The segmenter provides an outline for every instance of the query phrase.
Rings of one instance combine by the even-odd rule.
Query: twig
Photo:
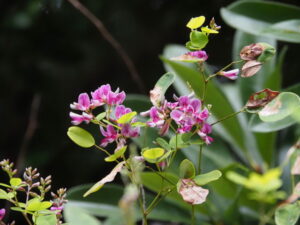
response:
[[[66,0],[71,4],[83,14],[97,29],[101,34],[106,41],[108,41],[117,52],[123,60],[127,67],[130,73],[132,79],[137,85],[139,89],[142,93],[145,93],[145,86],[140,77],[134,64],[132,60],[124,49],[121,45],[111,34],[104,25],[100,19],[99,19],[88,9],[77,0]]]
[[[26,156],[28,145],[34,134],[37,127],[37,118],[41,100],[41,98],[40,94],[35,94],[32,101],[29,118],[28,123],[19,152],[18,157],[16,163],[16,167],[18,171],[18,175],[20,175],[23,167],[24,167],[24,164]]]

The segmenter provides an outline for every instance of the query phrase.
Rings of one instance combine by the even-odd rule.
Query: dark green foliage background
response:
[[[0,151],[0,158],[9,158],[16,161],[28,121],[31,102],[35,94],[41,94],[41,103],[38,116],[38,127],[29,144],[25,161],[26,165],[40,168],[42,175],[52,174],[54,187],[63,186],[67,187],[97,180],[110,169],[103,162],[103,155],[95,150],[85,150],[78,147],[67,138],[66,131],[70,123],[69,114],[69,104],[77,99],[79,93],[92,91],[102,84],[109,83],[115,88],[119,87],[129,93],[139,93],[135,83],[131,79],[127,69],[117,53],[99,34],[93,25],[66,1],[59,0],[0,1],[0,116],[1,120]],[[218,67],[225,65],[231,61],[232,41],[234,30],[224,24],[219,15],[220,8],[228,5],[234,1],[212,0],[208,1],[184,0],[133,0],[129,1],[119,0],[87,0],[83,3],[94,12],[104,23],[117,40],[121,43],[132,58],[147,88],[146,93],[152,88],[155,82],[164,72],[162,64],[158,57],[165,45],[169,43],[185,44],[188,37],[188,30],[185,26],[190,17],[204,15],[208,18],[215,17],[218,24],[222,26],[221,33],[211,39],[210,44],[206,49],[209,55],[209,63]],[[280,42],[280,47],[286,44],[289,48],[286,58],[284,69],[284,88],[299,81],[299,58],[300,46],[296,44],[289,44]],[[282,2],[300,5],[297,0],[287,0]],[[95,130],[95,134],[99,136],[99,132]]]

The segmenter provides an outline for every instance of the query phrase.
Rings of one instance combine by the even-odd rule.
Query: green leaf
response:
[[[299,202],[297,202],[293,204],[290,204],[280,207],[277,208],[275,212],[275,219],[276,225],[295,225],[297,222],[299,218],[300,214],[300,207]]]
[[[279,121],[286,118],[290,116],[292,117],[298,113],[300,113],[300,98],[296,94],[289,92],[284,92],[282,93],[281,93],[274,99],[270,102],[258,113],[261,120],[265,122],[274,122]]]
[[[39,215],[36,220],[36,225],[56,225],[57,223],[57,221],[56,214],[53,214],[49,215]]]
[[[44,210],[50,207],[51,207],[52,203],[48,201],[39,202],[41,201],[37,198],[35,198],[30,200],[29,200],[27,205],[26,210],[31,211],[35,211],[33,212],[37,211]]]
[[[22,183],[22,179],[18,178],[11,178],[10,181],[11,186],[17,187],[18,186]]]
[[[92,135],[87,131],[77,126],[73,126],[69,128],[67,134],[72,141],[76,144],[84,148],[89,148],[95,145],[95,141]]]
[[[123,156],[127,149],[127,146],[125,146],[115,152],[114,154],[107,157],[105,159],[106,162],[112,162],[116,160],[122,156]]]
[[[195,30],[190,33],[190,40],[186,45],[187,48],[191,50],[200,50],[206,46],[208,42],[208,36],[203,33]]]
[[[106,112],[101,112],[103,113],[98,114],[96,117],[97,120],[100,121],[106,117]]]
[[[176,135],[173,135],[169,142],[169,144],[171,147],[171,148],[175,149],[176,147],[180,149],[180,148],[184,148],[189,146],[189,143],[186,143],[183,139],[183,134],[177,134],[177,138]]]
[[[71,225],[84,225],[82,224],[91,225],[101,225],[101,222],[96,219],[96,217],[91,216],[88,211],[79,207],[74,206],[67,204],[65,207],[64,213],[65,217],[67,223]]]
[[[239,30],[241,30],[247,33],[275,38],[275,39],[285,41],[299,43],[300,41],[300,31],[298,28],[300,17],[300,8],[294,6],[280,3],[264,1],[250,0],[245,1],[238,1],[233,3],[227,7],[221,9],[221,14],[226,23],[231,26]]]
[[[174,81],[174,74],[173,74],[169,72],[165,74],[157,81],[157,82],[154,87],[154,89],[150,91],[150,99],[153,105],[158,106],[160,105],[165,98],[165,94],[167,90],[172,84]]]
[[[180,174],[180,178],[194,178],[195,176],[195,168],[193,164],[190,160],[186,159],[184,159],[181,163],[179,168]]]
[[[7,200],[12,198],[14,196],[10,196],[9,193],[8,193],[2,189],[0,189],[0,199],[4,199]]]
[[[23,212],[28,212],[26,210],[20,207],[11,207],[10,209],[14,211]]]
[[[257,116],[259,115],[252,115],[249,122],[249,126],[253,132],[266,133],[280,130],[290,126],[296,123],[297,121],[292,117],[288,117],[283,119],[279,121],[271,122],[264,122]]]
[[[142,156],[148,161],[153,163],[157,162],[159,158],[163,156],[165,152],[163,148],[151,148],[149,149],[144,149],[142,152]]]
[[[137,115],[137,112],[133,111],[135,112],[131,112],[124,115],[120,117],[117,121],[118,124],[125,124],[130,122],[133,118],[134,117]]]
[[[168,151],[171,151],[172,150],[171,147],[167,141],[162,138],[157,138],[156,140],[157,144],[158,144],[163,148]]]
[[[221,171],[217,170],[214,170],[210,172],[204,174],[198,175],[192,180],[194,180],[196,184],[201,186],[207,184],[211,182],[219,179],[222,175]]]

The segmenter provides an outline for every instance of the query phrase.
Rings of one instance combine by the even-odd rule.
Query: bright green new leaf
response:
[[[105,159],[106,162],[112,162],[116,160],[122,156],[123,156],[127,149],[127,146],[125,146],[115,152],[114,154],[107,157]]]
[[[172,84],[173,83],[175,78],[174,74],[167,72],[169,73],[164,74],[157,82],[154,87],[154,89],[150,91],[150,99],[151,101],[154,106],[158,106],[162,103],[165,98],[165,94],[167,90]]]
[[[190,160],[186,159],[184,159],[180,164],[179,170],[180,172],[180,178],[191,179],[195,177],[195,169],[194,165]]]
[[[137,115],[137,112],[133,111],[135,112],[130,112],[120,117],[117,121],[118,124],[125,124],[130,122],[133,118],[134,117]]]
[[[296,115],[296,114],[300,113],[300,100],[299,96],[293,93],[289,92],[282,92],[274,99],[270,102],[259,112],[259,116],[262,121],[267,122],[274,122],[282,120],[290,116]]]
[[[73,126],[69,128],[67,134],[72,141],[76,144],[84,148],[89,148],[95,145],[95,141],[92,135],[87,131],[77,126]]]
[[[35,223],[37,225],[56,225],[57,223],[57,221],[56,214],[52,214],[50,215],[39,215],[36,220]]]
[[[165,151],[163,150],[165,149],[159,148],[149,148],[151,149],[147,149],[143,150],[142,155],[147,161],[147,159],[151,160],[155,160],[163,156]]]
[[[297,222],[299,218],[300,214],[300,206],[299,202],[295,202],[297,203],[285,205],[277,208],[275,212],[275,219],[276,225],[295,225]]]
[[[208,43],[208,39],[207,35],[202,32],[196,31],[192,31],[190,34],[190,41],[186,43],[186,47],[191,50],[200,50],[204,48],[207,44]]]
[[[213,170],[213,171],[203,174],[198,175],[192,180],[194,180],[196,184],[201,186],[207,184],[211,182],[219,179],[222,175],[221,171],[217,170]]]
[[[191,29],[196,29],[202,26],[203,25],[205,21],[205,17],[203,16],[198,16],[200,17],[191,18],[189,22],[188,22],[186,26]]]
[[[17,187],[18,186],[22,183],[22,179],[18,178],[11,178],[10,181],[11,186]]]
[[[32,199],[28,201],[28,206],[27,204],[26,210],[31,211],[35,211],[33,212],[37,211],[44,210],[50,207],[51,207],[52,203],[48,201],[44,201],[42,202],[37,198],[33,198],[35,199]]]

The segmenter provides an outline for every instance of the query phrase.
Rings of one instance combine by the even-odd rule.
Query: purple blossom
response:
[[[119,124],[117,125],[121,127],[121,135],[125,137],[126,138],[131,138],[138,137],[140,133],[140,128],[138,127],[132,127],[131,124],[132,123],[136,122],[136,118],[134,117],[131,121],[130,123],[124,124]],[[132,112],[133,111],[129,108],[127,108],[123,105],[118,105],[115,110],[115,115],[116,119],[118,119],[122,116],[128,113]]]
[[[93,106],[90,101],[89,95],[86,93],[81,93],[78,98],[78,102],[74,102],[73,104],[70,104],[71,109],[83,111],[86,111],[93,107]]]
[[[213,140],[214,139],[206,134],[208,134],[212,132],[212,128],[208,123],[204,123],[201,129],[197,132],[198,134],[206,144],[210,144]]]
[[[102,134],[105,138],[101,140],[101,145],[102,147],[106,147],[108,143],[111,143],[117,140],[118,136],[118,133],[117,132],[112,125],[107,125],[106,130],[102,127],[100,127],[100,130]]]
[[[1,208],[3,209],[0,209],[0,220],[1,222],[4,217],[6,213],[6,212],[5,208]]]
[[[232,69],[234,70],[226,71],[221,71],[220,74],[221,75],[226,77],[232,80],[236,80],[238,78],[239,70],[240,69]]]
[[[73,112],[70,112],[69,115],[70,116],[72,120],[71,123],[75,125],[78,125],[83,122],[89,123],[93,118],[93,115],[89,114],[85,112],[84,111],[81,115]]]
[[[188,52],[187,54],[193,57],[194,57],[204,60],[202,61],[206,61],[208,58],[208,57],[206,52],[202,50],[201,52],[201,50],[199,51]]]
[[[111,105],[109,106],[122,104],[125,99],[126,95],[124,91],[123,91],[119,93],[119,89],[118,88],[115,92],[111,91],[111,86],[108,84],[100,86],[97,90],[96,90],[93,92],[91,92],[92,98],[92,103],[96,106],[100,106],[106,104]]]
[[[56,214],[61,214],[61,210],[62,211],[64,207],[62,206],[53,206],[49,209],[52,211],[57,211]]]

